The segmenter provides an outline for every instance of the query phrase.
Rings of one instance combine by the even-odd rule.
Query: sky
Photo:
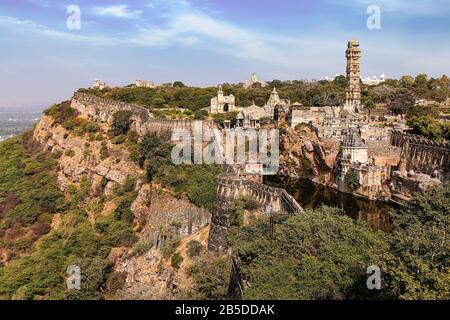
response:
[[[450,0],[177,0],[0,0],[0,108],[44,108],[54,103],[69,99],[78,88],[91,86],[94,79],[98,78],[113,86],[128,85],[139,79],[163,83],[178,81],[194,86],[215,86],[221,83],[238,83],[250,78],[253,71],[263,80],[322,79],[346,72],[345,50],[348,40],[355,39],[360,41],[362,52],[361,72],[363,77],[385,74],[390,78],[398,78],[403,75],[425,73],[434,77],[450,73]],[[380,21],[380,28],[368,28],[368,21]],[[373,5],[380,10],[379,19],[373,20]]]

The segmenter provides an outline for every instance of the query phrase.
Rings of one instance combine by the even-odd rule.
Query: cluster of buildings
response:
[[[361,100],[360,75],[360,66],[361,52],[358,41],[353,40],[348,43],[348,47],[346,52],[347,62],[347,73],[346,100],[344,106],[331,106],[325,107],[305,106],[298,102],[291,103],[288,99],[281,99],[275,87],[271,93],[266,104],[262,107],[258,106],[253,103],[250,107],[244,108],[236,106],[236,101],[234,95],[225,95],[220,85],[217,95],[212,98],[209,110],[210,114],[214,114],[230,112],[239,112],[237,119],[237,125],[246,128],[259,128],[261,124],[262,120],[269,119],[278,122],[287,121],[292,128],[302,123],[314,125],[320,137],[340,137],[341,132],[343,127],[356,126],[366,124],[365,116],[361,114],[362,108]],[[254,73],[251,81],[246,84],[254,83],[258,79]]]
[[[157,88],[160,86],[153,82],[142,80],[136,80],[135,83],[135,87],[153,88]],[[102,90],[109,87],[106,83],[98,79],[95,79],[93,85],[92,89]]]
[[[266,124],[273,125],[285,121],[293,128],[301,124],[307,124],[317,133],[320,138],[328,138],[340,140],[340,152],[337,160],[336,185],[338,189],[344,192],[349,192],[349,188],[346,184],[346,175],[351,169],[355,173],[359,186],[357,192],[368,199],[376,199],[385,192],[387,181],[390,175],[391,166],[386,162],[369,159],[367,142],[371,134],[367,121],[367,117],[363,112],[363,106],[361,102],[361,71],[360,67],[361,55],[359,41],[353,40],[348,42],[346,53],[347,64],[346,73],[346,97],[344,105],[319,107],[315,106],[306,106],[298,102],[291,103],[289,100],[281,98],[274,87],[267,101],[263,106],[259,106],[254,103],[250,106],[245,108],[236,106],[236,98],[232,95],[224,95],[221,85],[216,96],[212,98],[209,110],[210,114],[219,114],[229,112],[238,112],[236,119],[236,126],[246,129],[253,128],[257,129]],[[250,81],[245,83],[247,88],[258,81],[255,74]],[[371,85],[378,81],[385,81],[385,76],[374,79],[366,83]]]

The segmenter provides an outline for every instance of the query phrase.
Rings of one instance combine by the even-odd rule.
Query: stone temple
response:
[[[223,91],[222,86],[219,86],[218,92],[216,96],[211,99],[210,108],[210,114],[217,114],[237,111],[239,110],[236,110],[235,97],[234,95],[225,96]]]

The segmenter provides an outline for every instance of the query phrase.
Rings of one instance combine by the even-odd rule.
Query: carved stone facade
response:
[[[259,129],[261,126],[261,121],[266,118],[271,118],[271,115],[267,113],[264,108],[260,107],[253,103],[250,107],[244,108],[237,116],[237,126],[245,128],[245,129],[250,128]]]
[[[217,114],[238,111],[236,107],[235,100],[235,96],[233,95],[225,96],[223,91],[222,86],[219,86],[218,92],[216,96],[211,99],[210,108],[210,114]]]
[[[273,119],[275,116],[275,108],[280,107],[286,110],[286,111],[289,110],[290,102],[289,100],[284,99],[280,99],[278,92],[277,92],[276,88],[273,88],[273,91],[272,91],[268,101],[263,107],[268,115]]]
[[[396,174],[405,177],[408,175],[412,177],[416,175],[425,175],[429,177],[429,179],[437,179],[442,183],[450,181],[450,144],[446,143],[440,143],[431,141],[416,135],[407,134],[397,131],[392,133],[391,141],[392,145],[402,148],[401,159]],[[423,180],[424,177],[417,177],[418,179]]]
[[[361,52],[359,42],[355,40],[348,41],[348,47],[346,52],[347,62],[347,74],[346,97],[346,101],[344,107],[345,110],[354,111],[361,107],[361,95],[360,80],[361,76],[360,71],[360,66]]]
[[[359,195],[369,199],[374,200],[388,196],[389,191],[387,187],[383,189],[383,184],[389,177],[390,171],[390,167],[386,166],[378,166],[368,160],[368,145],[366,141],[361,138],[361,131],[357,128],[350,128],[343,131],[342,136],[339,159],[338,166],[339,171],[338,173],[337,186],[340,191]],[[350,190],[346,183],[345,179],[347,174],[351,169],[357,174],[359,186],[354,190]]]
[[[300,103],[296,102],[289,107],[289,112],[287,116],[287,119],[291,127],[295,128],[298,124],[305,123],[303,124],[316,123],[323,123],[326,113],[325,108],[321,107],[317,107],[305,106]]]

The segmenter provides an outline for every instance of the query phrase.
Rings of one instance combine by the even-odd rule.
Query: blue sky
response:
[[[254,71],[264,80],[281,79],[319,79],[345,72],[345,50],[347,41],[354,38],[360,40],[363,53],[362,64],[362,76],[385,74],[389,77],[398,77],[404,74],[416,74],[424,72],[432,76],[439,76],[450,72],[450,7],[447,0],[242,0],[139,0],[135,1],[113,0],[0,0],[0,107],[45,107],[54,102],[69,98],[78,87],[89,87],[96,77],[112,85],[126,85],[139,78],[160,83],[179,80],[191,85],[204,86],[227,82],[237,83],[249,78]],[[81,30],[69,30],[66,26],[68,5],[78,5],[81,10]],[[369,5],[378,5],[381,10],[381,30],[369,30],[365,24],[369,16],[366,11]]]

